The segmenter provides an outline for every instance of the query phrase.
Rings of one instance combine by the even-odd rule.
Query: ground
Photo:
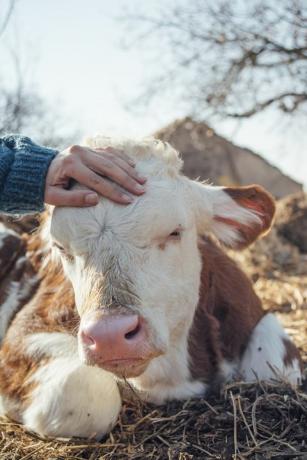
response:
[[[102,459],[161,459],[177,460],[200,459],[254,459],[258,460],[273,459],[307,459],[307,381],[297,390],[281,383],[250,385],[239,383],[222,388],[205,400],[193,400],[181,403],[172,403],[159,408],[142,403],[135,396],[135,403],[124,404],[120,419],[111,434],[100,443],[92,442],[59,440],[55,441],[41,440],[35,434],[26,433],[23,427],[3,418],[0,423],[0,460],[83,459],[95,460]],[[263,300],[265,308],[277,313],[288,332],[299,347],[307,370],[307,255],[299,251],[303,239],[296,242],[302,223],[302,211],[306,203],[306,196],[301,195],[282,201],[279,205],[277,221],[271,233],[244,252],[231,254],[244,268],[253,280],[256,291]],[[293,222],[292,226],[285,232],[284,225]],[[298,219],[300,228],[294,228]]]

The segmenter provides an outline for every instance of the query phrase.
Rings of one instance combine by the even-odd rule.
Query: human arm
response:
[[[45,180],[50,163],[57,154],[56,150],[39,146],[27,137],[19,135],[8,135],[0,138],[0,212],[12,214],[23,214],[42,211],[44,208],[44,200]]]

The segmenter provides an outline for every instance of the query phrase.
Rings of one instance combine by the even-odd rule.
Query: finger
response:
[[[107,153],[121,158],[129,164],[134,167],[136,162],[125,153],[121,150],[113,148],[114,147],[96,148],[91,148],[78,145],[71,145],[67,150],[69,154],[75,154],[80,156],[81,157],[85,154],[96,152]]]
[[[130,192],[134,194],[139,195],[144,194],[145,190],[144,186],[139,183],[138,180],[133,177],[114,162],[107,158],[96,155],[92,155],[87,158],[87,165],[94,171],[105,176],[115,182],[122,187]]]
[[[103,149],[98,148],[94,150],[100,152],[106,152],[112,155],[119,157],[123,160],[125,161],[132,166],[135,166],[136,162],[123,151],[124,150],[115,149],[112,147],[107,147]]]
[[[147,178],[143,176],[140,176],[138,172],[136,171],[134,167],[130,166],[127,162],[118,157],[114,155],[109,157],[110,161],[112,161],[115,163],[125,171],[133,178],[139,182],[140,184],[144,184],[147,180]]]
[[[134,179],[141,184],[143,184],[147,181],[146,177],[142,176],[137,172],[136,172],[134,168],[136,164],[131,158],[122,151],[114,149],[110,147],[106,148],[102,148],[92,149],[84,148],[79,151],[80,157],[85,162],[89,162],[94,152],[100,159],[102,156],[98,153],[103,154],[103,159],[105,158],[121,167],[125,171]],[[103,175],[105,173],[102,171]]]
[[[133,198],[130,194],[126,193],[115,183],[111,181],[106,178],[100,176],[80,162],[76,167],[72,167],[69,173],[70,177],[76,179],[79,183],[84,185],[95,191],[101,195],[110,199],[115,202],[123,204],[127,204],[132,202]]]
[[[97,204],[99,200],[99,197],[97,193],[87,190],[66,190],[59,187],[51,186],[47,188],[45,196],[45,202],[52,205],[57,206],[63,206],[84,207],[93,206]]]
[[[104,159],[106,159],[111,162],[116,164],[118,166],[124,171],[132,178],[141,184],[143,184],[147,181],[146,177],[140,175],[135,169],[135,168],[130,165],[124,160],[120,157],[113,154],[105,154]],[[102,157],[98,154],[98,156],[96,153],[96,159],[99,163]],[[89,160],[89,158],[86,159]]]

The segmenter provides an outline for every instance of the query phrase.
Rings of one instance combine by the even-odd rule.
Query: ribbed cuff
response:
[[[7,177],[1,195],[1,209],[7,213],[22,214],[34,212],[40,212],[44,210],[44,200],[45,180],[50,163],[57,153],[57,151],[49,148],[39,146],[26,137],[15,135],[11,135],[3,138],[7,147],[14,152],[14,159]]]

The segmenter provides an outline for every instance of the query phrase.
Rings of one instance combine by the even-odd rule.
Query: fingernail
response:
[[[98,195],[95,193],[90,193],[85,196],[85,203],[88,204],[93,205],[98,203]]]
[[[136,165],[135,161],[129,159],[128,162],[131,166],[136,166]]]
[[[146,177],[137,175],[138,179],[139,180],[143,182],[146,182],[147,180],[147,178]]]
[[[133,197],[130,196],[125,194],[122,194],[122,196],[123,200],[127,202],[128,203],[132,203],[134,201]]]
[[[135,189],[140,192],[145,192],[145,189],[142,185],[136,184]]]

